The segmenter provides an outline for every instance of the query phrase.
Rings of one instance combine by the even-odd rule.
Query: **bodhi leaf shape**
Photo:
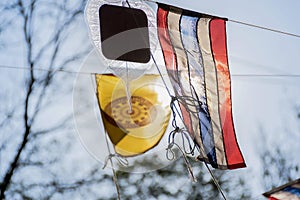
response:
[[[133,81],[130,88],[131,94],[131,108],[128,101],[122,80],[112,74],[96,74],[97,92],[97,96],[103,123],[106,131],[110,139],[114,146],[116,153],[123,156],[135,156],[143,153],[151,149],[157,145],[166,131],[170,118],[169,97],[166,91],[165,91],[159,75],[145,75]]]

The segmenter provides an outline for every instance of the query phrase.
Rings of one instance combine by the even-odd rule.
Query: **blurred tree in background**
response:
[[[194,160],[195,159],[188,159],[193,167],[194,174],[197,179],[197,182],[193,183],[190,178],[185,164],[183,159],[179,158],[175,162],[163,169],[155,171],[149,173],[139,174],[119,172],[118,174],[120,186],[122,191],[123,199],[197,199],[203,200],[212,199],[223,199],[218,190],[214,182],[204,164]],[[250,199],[250,190],[247,189],[246,183],[245,181],[236,176],[229,175],[225,172],[220,170],[213,170],[213,172],[220,185],[224,191],[228,199]],[[235,188],[234,192],[231,188]],[[144,164],[148,162],[145,160]]]
[[[273,137],[267,137],[266,131],[261,128],[260,130],[262,139],[261,143],[258,149],[262,149],[259,152],[261,160],[263,172],[262,177],[262,181],[266,191],[284,184],[289,182],[295,180],[300,177],[299,160],[295,160],[292,152],[299,148],[298,144],[300,140],[300,127],[294,129],[294,127],[285,127],[285,132],[275,132]],[[290,113],[292,114],[294,120],[300,124],[299,110],[299,106],[292,106]],[[270,140],[277,140],[276,143],[278,145],[274,145],[270,148],[265,146]]]
[[[27,69],[21,71],[1,68],[1,84],[5,87],[1,92],[1,114],[0,123],[1,127],[0,140],[1,161],[0,186],[1,191],[0,198],[15,199],[27,199],[51,196],[58,190],[62,192],[74,187],[79,182],[76,178],[71,185],[65,183],[60,174],[64,171],[65,158],[60,152],[67,152],[72,146],[73,141],[69,139],[72,132],[72,111],[67,109],[62,110],[65,101],[72,88],[72,80],[73,76],[68,73],[56,73],[59,71],[73,68],[90,50],[91,44],[84,40],[88,37],[84,31],[76,31],[84,27],[83,12],[86,1],[69,1],[13,0],[11,1],[1,1],[0,12],[2,65],[13,66]]]

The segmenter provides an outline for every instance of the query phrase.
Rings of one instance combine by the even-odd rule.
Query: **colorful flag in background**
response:
[[[244,167],[246,166],[236,138],[233,121],[232,110],[230,77],[227,54],[226,33],[226,20],[201,14],[158,3],[157,19],[158,35],[162,50],[167,71],[175,92],[175,96],[179,97],[179,104],[185,126],[196,143],[201,153],[199,159],[211,164],[214,168],[225,169],[232,169]]]
[[[270,191],[263,194],[266,197],[270,200],[300,200],[300,179],[297,179],[297,180],[290,182],[284,185],[274,189]]]

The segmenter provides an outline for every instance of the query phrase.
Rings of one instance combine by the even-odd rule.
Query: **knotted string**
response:
[[[172,122],[172,126],[174,129],[170,132],[169,136],[168,141],[169,144],[174,142],[176,134],[178,133],[181,135],[184,152],[189,155],[194,155],[194,153],[196,145],[194,142],[191,141],[191,138],[186,128],[179,128],[176,121],[176,114],[175,109],[174,109],[176,105],[175,104],[176,100],[178,103],[180,98],[182,101],[182,97],[179,97],[171,96],[171,100],[170,107],[172,111],[173,117]],[[189,150],[186,149],[185,141],[189,142],[188,143]],[[193,143],[193,147],[192,148],[192,143]]]
[[[128,160],[124,157],[119,155],[120,154],[108,154],[110,155],[106,156],[104,164],[105,165],[101,168],[104,169],[105,169],[108,163],[108,161],[112,161],[112,158],[115,158],[118,162],[121,165],[125,167],[127,167],[129,164]]]
[[[185,154],[192,155],[192,156],[194,155],[195,145],[196,147],[195,143],[192,147],[191,140],[186,129],[184,128],[175,127],[169,134],[168,143],[169,144],[175,143],[175,138],[177,134],[180,134],[183,148]],[[189,142],[188,143],[188,147],[186,147],[186,145],[185,141]]]
[[[168,140],[168,146],[166,149],[166,156],[168,160],[174,160],[176,156],[174,151],[172,150],[173,146],[176,146],[180,151],[183,156],[187,169],[191,179],[193,182],[197,182],[197,180],[194,175],[193,172],[192,168],[188,160],[186,155],[190,154],[194,155],[195,146],[195,143],[193,148],[188,134],[188,133],[185,128],[180,128],[177,126],[176,119],[176,113],[174,108],[175,104],[175,103],[178,99],[177,97],[171,96],[171,101],[170,106],[172,111],[173,117],[172,122],[172,126],[174,129],[170,132]],[[182,141],[183,149],[175,142],[175,138],[177,134],[180,134],[181,136]],[[188,151],[186,148],[185,141],[189,142],[188,143]]]

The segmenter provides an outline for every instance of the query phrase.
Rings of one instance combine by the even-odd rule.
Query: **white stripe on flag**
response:
[[[171,10],[168,15],[168,27],[170,35],[170,38],[173,46],[177,61],[177,65],[180,84],[182,90],[183,96],[192,96],[191,93],[188,75],[188,70],[187,66],[188,66],[187,60],[184,48],[182,44],[179,24],[180,24],[181,13],[179,12],[175,12]],[[182,103],[192,112],[189,112],[192,123],[192,127],[194,132],[189,134],[194,134],[193,136],[196,140],[199,145],[201,142],[199,124],[198,116],[196,114],[195,116],[196,110],[196,109],[194,105],[190,106],[183,102]]]
[[[210,18],[200,18],[198,25],[198,34],[199,44],[202,55],[204,67],[205,76],[206,90],[208,109],[211,117],[212,122],[212,126],[214,138],[218,165],[227,166],[223,141],[221,122],[219,114],[219,109],[218,105],[219,105],[218,91],[216,70],[215,65],[211,51],[211,47],[209,35],[209,26]]]

